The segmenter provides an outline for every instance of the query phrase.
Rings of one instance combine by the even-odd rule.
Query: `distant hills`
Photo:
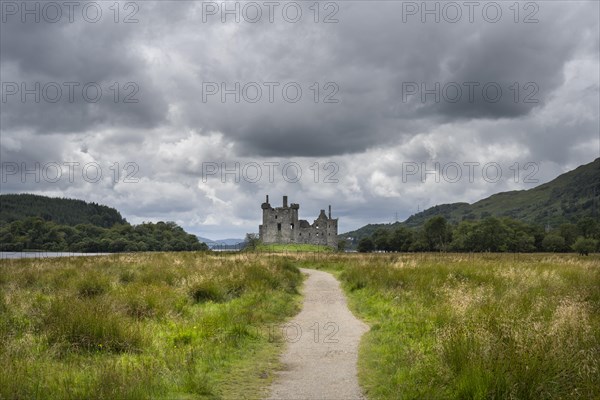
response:
[[[3,225],[30,217],[39,217],[46,221],[51,221],[57,224],[62,225],[74,226],[80,224],[89,224],[105,228],[109,228],[116,224],[125,224],[127,222],[116,209],[95,203],[89,203],[82,200],[63,198],[55,198],[31,194],[5,194],[0,196],[0,224]]]
[[[464,220],[479,220],[490,216],[499,217],[508,217],[528,223],[554,227],[567,222],[574,222],[584,217],[593,217],[598,218],[600,195],[600,157],[593,161],[561,175],[549,182],[528,190],[512,191],[498,193],[471,204],[467,203],[455,203],[438,205],[413,215],[403,222],[398,222],[391,224],[370,224],[353,231],[341,234],[340,238],[352,237],[358,240],[372,235],[378,228],[392,229],[399,226],[414,227],[422,227],[427,220],[435,216],[442,216],[452,224],[457,224]]]
[[[207,244],[210,249],[217,248],[237,247],[240,243],[244,243],[245,239],[227,239],[213,240],[203,237],[197,236],[200,241]]]

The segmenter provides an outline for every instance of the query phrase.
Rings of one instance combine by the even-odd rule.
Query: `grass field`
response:
[[[550,254],[520,255],[495,254],[485,255],[452,254],[442,255],[382,255],[333,256],[317,266],[336,273],[348,294],[353,311],[371,324],[371,330],[363,338],[359,355],[359,380],[371,399],[600,399],[600,258]],[[313,263],[299,260],[298,265]]]
[[[299,307],[298,289],[302,279],[300,272],[284,259],[216,257],[191,253],[133,254],[132,255],[3,261],[0,265],[0,397],[4,399],[158,399],[258,398],[271,380],[283,342],[277,338],[277,325],[297,312]]]
[[[1,261],[0,274],[0,398],[15,399],[58,398],[155,399],[226,399],[261,398],[273,375],[283,343],[270,337],[278,331],[269,329],[298,312],[302,277],[296,266],[329,270],[341,280],[353,311],[372,326],[362,340],[359,355],[359,379],[369,399],[600,399],[600,257],[545,254],[516,255],[502,254],[361,254],[278,252],[204,254],[182,253],[139,254],[115,256]]]
[[[330,247],[321,245],[305,244],[299,244],[261,244],[257,247],[255,251],[260,252],[287,253],[310,252],[331,252],[333,251]]]

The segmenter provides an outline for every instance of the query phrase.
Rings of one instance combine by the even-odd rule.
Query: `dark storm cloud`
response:
[[[563,6],[541,2],[535,16],[537,23],[515,23],[507,5],[502,5],[503,19],[490,24],[477,9],[472,24],[465,14],[457,23],[435,22],[431,16],[422,24],[420,14],[403,16],[406,6],[403,2],[341,3],[335,24],[314,24],[305,6],[306,18],[294,25],[279,17],[271,24],[262,19],[258,25],[245,22],[222,24],[218,16],[202,23],[202,2],[142,2],[134,24],[114,23],[106,6],[103,20],[93,24],[79,19],[72,23],[23,23],[15,17],[2,24],[2,57],[3,81],[31,84],[35,82],[78,82],[75,102],[20,101],[14,94],[3,105],[3,129],[28,128],[41,133],[88,131],[97,127],[129,127],[152,128],[166,122],[169,103],[183,110],[182,121],[197,130],[222,131],[245,154],[295,156],[344,154],[363,151],[377,144],[392,143],[438,123],[483,118],[517,118],[544,104],[548,96],[562,83],[562,71],[593,18],[581,5]],[[238,104],[230,94],[222,103],[219,92],[205,101],[202,97],[205,82],[224,84],[228,89],[251,82],[263,83],[278,82],[273,101],[267,101],[267,87],[263,86],[263,99],[254,105],[244,98]],[[96,82],[104,92],[98,104],[83,99],[80,89],[87,83]],[[289,82],[300,84],[303,96],[300,102],[291,103],[282,97],[282,87]],[[181,68],[180,62],[186,62],[186,73],[179,75],[170,65]],[[121,87],[117,102],[111,85],[117,81]],[[323,104],[327,94],[338,104]],[[137,103],[122,102],[128,93]],[[320,87],[316,100],[313,85]]]
[[[163,122],[167,111],[167,106],[155,83],[147,74],[144,57],[136,39],[140,29],[139,23],[115,23],[109,9],[109,3],[96,3],[103,13],[102,18],[96,23],[87,22],[80,13],[73,12],[73,23],[69,21],[66,13],[55,23],[47,22],[42,12],[39,23],[30,14],[23,23],[19,15],[2,15],[0,46],[3,89],[2,108],[2,125],[5,130],[28,129],[41,133],[79,133],[99,127],[128,127],[135,126],[149,128]],[[29,2],[33,6],[44,2]],[[20,9],[26,3],[16,3]],[[30,94],[22,95],[27,89]]]
[[[245,154],[294,156],[343,154],[363,151],[377,144],[392,143],[401,138],[406,139],[437,124],[461,120],[519,118],[542,106],[563,81],[563,69],[579,46],[590,26],[596,24],[593,13],[587,13],[585,4],[561,5],[540,2],[536,23],[515,23],[507,5],[503,3],[504,17],[497,23],[489,23],[476,13],[473,24],[464,19],[457,23],[421,23],[419,16],[402,23],[402,2],[354,2],[340,5],[339,23],[307,26],[306,21],[293,26],[280,21],[259,30],[252,24],[231,24],[235,31],[227,31],[213,23],[203,34],[185,54],[194,70],[194,80],[185,75],[178,84],[188,124],[198,128],[220,131],[237,143]],[[251,104],[242,97],[238,104],[232,94],[221,99],[220,92],[202,102],[203,82],[223,84],[231,91],[235,83],[262,82],[279,82],[273,103],[266,101],[265,87],[260,101]],[[282,98],[280,89],[288,82],[297,82],[303,89],[303,100],[293,104]],[[339,90],[335,96],[339,104],[323,104],[323,85],[332,81]],[[316,81],[320,86],[319,103],[315,103],[310,87]],[[438,94],[426,94],[427,89]]]
[[[515,162],[540,162],[540,177],[545,180],[598,156],[598,2],[527,2],[538,6],[535,23],[522,23],[529,10],[521,8],[517,24],[513,19],[512,2],[497,2],[504,12],[500,21],[491,22],[482,17],[483,1],[469,22],[465,8],[459,22],[434,21],[430,15],[423,24],[419,13],[402,18],[405,5],[422,7],[424,2],[338,2],[337,23],[321,23],[327,11],[321,8],[320,23],[313,23],[312,2],[302,2],[303,18],[298,24],[283,20],[280,5],[271,24],[264,15],[258,23],[222,21],[220,14],[203,21],[203,1],[152,1],[138,3],[137,24],[113,23],[112,2],[100,2],[105,16],[95,25],[77,18],[74,23],[20,23],[18,16],[0,24],[0,70],[2,83],[64,82],[99,83],[104,95],[98,103],[81,100],[56,102],[22,102],[19,93],[1,103],[1,162],[32,164],[58,162],[98,162],[108,173],[100,183],[11,181],[1,187],[2,192],[34,191],[82,198],[115,206],[137,223],[147,218],[175,220],[194,232],[236,237],[255,230],[260,216],[259,204],[267,192],[279,204],[284,193],[302,204],[301,215],[309,220],[330,203],[341,220],[340,230],[350,230],[368,222],[400,220],[427,206],[456,201],[474,201],[497,191],[528,188],[507,178],[493,185],[480,179],[473,183],[407,183],[402,181],[402,163],[499,162],[507,169]],[[265,162],[301,162],[305,175],[301,182],[236,182],[202,178],[202,162]],[[212,82],[229,88],[254,82],[263,88],[263,97],[255,103],[228,94],[223,102],[219,93],[203,99],[204,84]],[[308,165],[335,161],[339,167],[338,184],[313,183]],[[115,163],[136,162],[140,183],[128,185],[113,181],[109,167]],[[131,91],[122,87],[129,82],[137,84],[136,103],[115,102],[111,85],[119,82],[121,99]],[[295,102],[282,98],[282,87],[289,82],[302,87],[302,98]],[[499,84],[503,94],[497,102],[481,98],[484,84]],[[460,101],[448,101],[455,83],[463,90]],[[265,81],[278,83],[273,101],[269,101]],[[475,82],[475,100],[469,102],[467,82]],[[421,89],[435,90],[439,83],[439,101],[430,93],[421,98]],[[449,2],[426,2],[429,7],[442,7]],[[338,102],[324,102],[328,95]]]

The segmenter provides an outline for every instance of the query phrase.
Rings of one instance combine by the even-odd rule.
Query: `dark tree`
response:
[[[372,239],[370,238],[364,238],[359,241],[357,249],[358,251],[363,253],[367,253],[371,252],[375,250],[375,245]]]
[[[431,218],[425,223],[424,230],[425,240],[430,250],[445,250],[451,238],[451,231],[445,218],[441,216],[436,216]]]

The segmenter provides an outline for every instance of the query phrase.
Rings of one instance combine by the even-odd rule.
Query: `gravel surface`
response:
[[[354,317],[348,308],[346,299],[337,280],[329,273],[308,269],[301,269],[308,277],[305,283],[303,309],[284,329],[288,344],[282,359],[284,370],[279,372],[271,389],[269,400],[306,400],[311,399],[336,400],[365,399],[357,381],[357,351],[360,338],[369,329],[366,324]]]

